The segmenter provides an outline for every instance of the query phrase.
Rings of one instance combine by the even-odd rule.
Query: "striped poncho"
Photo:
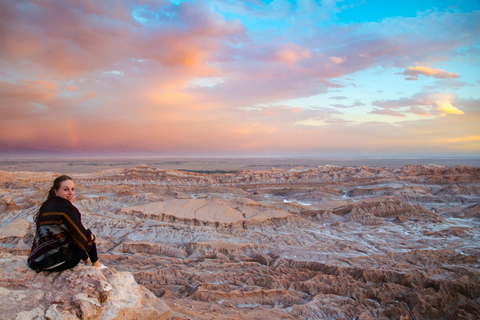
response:
[[[81,258],[84,252],[90,249],[93,241],[91,232],[82,225],[80,212],[69,200],[58,197],[54,197],[47,205],[38,216],[36,223],[36,231],[31,251],[27,261],[31,268],[37,270],[47,270],[72,259]]]

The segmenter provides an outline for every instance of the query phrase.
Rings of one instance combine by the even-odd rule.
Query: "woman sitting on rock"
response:
[[[40,207],[34,219],[36,224],[36,230],[31,251],[27,261],[30,267],[38,272],[41,271],[60,271],[75,267],[83,259],[87,265],[90,261],[94,267],[103,267],[98,260],[96,248],[95,235],[84,227],[81,222],[81,216],[78,210],[71,202],[75,194],[74,182],[69,176],[63,175],[55,179],[53,185],[49,190],[47,199]]]

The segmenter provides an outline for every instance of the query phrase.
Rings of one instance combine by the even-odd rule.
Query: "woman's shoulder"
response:
[[[44,210],[44,212],[58,211],[67,213],[72,210],[77,211],[76,207],[68,200],[60,197],[53,197],[46,206]]]

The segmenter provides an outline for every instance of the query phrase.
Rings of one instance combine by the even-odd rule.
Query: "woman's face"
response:
[[[57,196],[66,199],[70,201],[74,198],[75,192],[74,182],[71,180],[66,180],[61,182],[59,190],[55,190],[56,197]]]

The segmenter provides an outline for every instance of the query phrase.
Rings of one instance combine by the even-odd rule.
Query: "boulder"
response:
[[[0,260],[0,311],[2,319],[105,319],[171,319],[171,312],[168,306],[161,300],[156,297],[149,290],[135,282],[132,274],[128,272],[119,272],[112,268],[102,269],[83,265],[61,272],[43,272],[37,273],[29,268],[26,263],[27,256],[2,256]]]

